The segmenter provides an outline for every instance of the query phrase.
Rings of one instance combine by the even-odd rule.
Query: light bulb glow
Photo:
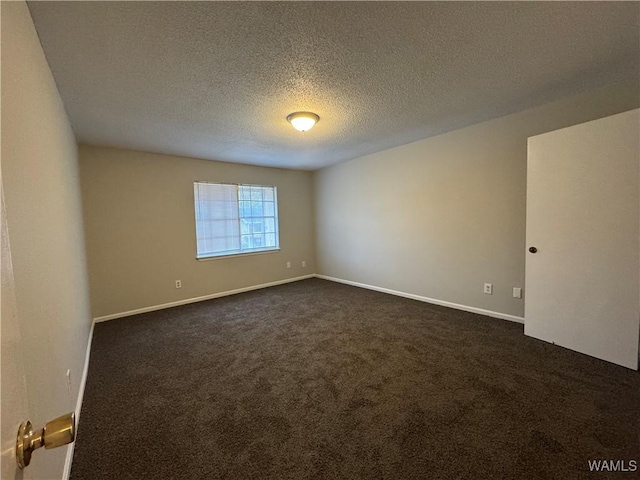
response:
[[[319,120],[319,116],[313,113],[309,112],[296,112],[289,115],[287,119],[292,125],[296,130],[303,132],[310,130],[315,124]]]

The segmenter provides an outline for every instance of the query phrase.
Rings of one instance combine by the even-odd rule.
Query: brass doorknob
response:
[[[22,469],[30,464],[31,456],[33,451],[43,446],[47,449],[54,448],[68,444],[74,441],[75,437],[75,413],[68,413],[53,420],[47,423],[44,428],[34,432],[30,421],[23,422],[20,426],[18,431],[16,445],[16,460],[19,468]]]

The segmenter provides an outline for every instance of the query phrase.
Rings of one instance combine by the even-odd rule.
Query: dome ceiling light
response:
[[[310,130],[319,120],[319,116],[317,114],[310,112],[294,112],[287,116],[287,119],[296,130],[303,132]]]

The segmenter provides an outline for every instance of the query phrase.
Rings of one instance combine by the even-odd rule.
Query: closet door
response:
[[[633,369],[638,369],[638,355],[640,312],[640,109],[532,137],[528,139],[526,263],[525,334],[530,336]]]

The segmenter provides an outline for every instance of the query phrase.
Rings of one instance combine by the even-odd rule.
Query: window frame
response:
[[[206,261],[241,256],[257,255],[280,252],[280,237],[278,203],[277,185],[263,185],[242,183],[218,182],[196,180],[193,181],[194,193],[193,205],[194,209],[194,226],[195,240],[196,260],[201,261]],[[240,241],[240,250],[229,253],[228,252],[217,254],[198,256],[198,220],[196,186],[197,184],[214,185],[223,185],[234,186],[236,189],[236,201],[238,212],[237,224],[238,232],[238,237]],[[242,250],[242,232],[241,223],[243,219],[250,219],[257,218],[263,219],[270,218],[274,218],[274,230],[276,245],[272,247],[246,249]],[[264,216],[264,209],[263,216],[257,217],[250,216],[245,218],[241,214],[240,202],[245,200],[240,199],[240,187],[251,187],[268,188],[273,189],[274,216]],[[263,236],[267,233],[263,231]],[[264,204],[265,200],[260,201]]]

